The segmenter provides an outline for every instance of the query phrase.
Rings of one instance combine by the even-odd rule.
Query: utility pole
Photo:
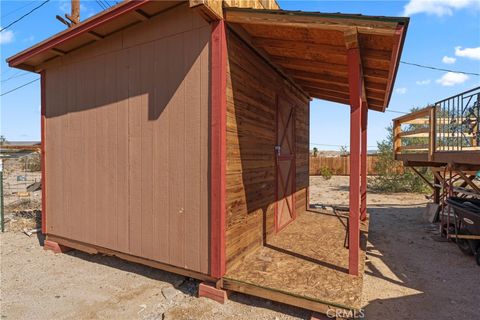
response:
[[[61,17],[61,16],[57,15],[56,18],[58,20],[69,27],[69,28],[79,23],[80,21],[80,0],[71,0],[71,15],[65,14],[65,18],[69,20],[68,21]]]
[[[71,0],[71,14],[69,17],[68,15],[66,16],[72,23],[73,24],[78,24],[80,21],[80,0]]]

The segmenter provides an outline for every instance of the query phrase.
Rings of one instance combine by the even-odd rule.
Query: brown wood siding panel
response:
[[[186,6],[179,6],[143,24],[133,27],[71,55],[66,55],[47,68],[47,185],[52,194],[46,199],[48,212],[47,233],[150,259],[207,274],[209,270],[208,204],[209,118],[209,54],[210,26]]]
[[[306,171],[308,176],[308,162],[302,161],[305,151],[308,159],[308,101],[286,83],[265,61],[260,58],[235,35],[229,31],[227,38],[228,51],[227,82],[227,166],[226,183],[227,187],[226,200],[227,219],[226,248],[227,270],[249,252],[262,244],[265,239],[274,231],[275,184],[276,180],[274,148],[275,142],[276,96],[281,93],[291,98],[297,104],[297,116],[296,125],[300,128],[296,142],[297,150],[297,188],[296,200],[300,210],[304,210],[299,203],[306,202],[306,194],[304,190],[308,184],[302,175]]]

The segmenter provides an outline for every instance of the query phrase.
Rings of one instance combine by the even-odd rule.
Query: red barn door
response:
[[[295,109],[294,104],[281,96],[277,96],[277,118],[276,129],[277,127],[275,152],[276,156],[276,195],[275,218],[275,230],[278,232],[289,223],[294,220],[296,216],[295,209],[295,201],[294,197],[295,189]]]

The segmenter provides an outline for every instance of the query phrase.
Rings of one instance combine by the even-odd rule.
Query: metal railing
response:
[[[479,122],[480,116],[480,87],[476,88],[460,94],[440,101],[435,104],[436,112],[436,151],[455,151],[480,150],[480,126]]]
[[[480,151],[480,86],[473,89],[440,101],[431,106],[425,108],[411,113],[393,120],[394,151],[395,156],[402,154],[427,154],[430,161],[435,153],[446,152]]]

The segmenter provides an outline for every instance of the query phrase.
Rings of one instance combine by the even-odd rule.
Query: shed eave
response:
[[[353,31],[359,34],[359,42],[363,73],[365,80],[365,95],[369,108],[376,111],[385,111],[391,98],[391,94],[399,64],[409,18],[367,16],[344,14],[328,14],[311,12],[276,10],[265,10],[238,8],[224,8],[226,22],[248,35],[252,44],[298,84],[306,92],[312,97],[349,105],[348,74],[346,59],[346,34]]]

